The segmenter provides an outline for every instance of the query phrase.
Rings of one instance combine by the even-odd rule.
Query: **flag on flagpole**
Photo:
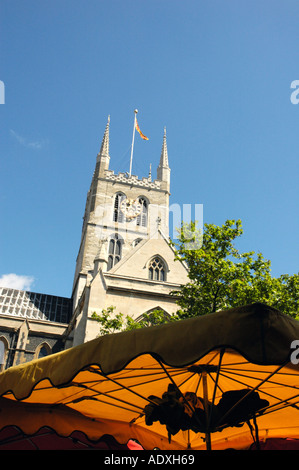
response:
[[[135,125],[136,129],[140,135],[143,140],[149,140],[148,137],[145,136],[141,131],[138,124],[137,119],[136,117],[135,119]]]

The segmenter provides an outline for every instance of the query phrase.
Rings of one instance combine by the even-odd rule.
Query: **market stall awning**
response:
[[[243,448],[252,443],[252,433],[257,422],[260,440],[266,437],[299,437],[299,367],[291,363],[292,342],[299,339],[299,322],[270,307],[258,303],[251,305],[159,326],[108,335],[59,353],[9,369],[0,374],[0,409],[1,429],[14,424],[26,434],[36,433],[42,426],[47,426],[63,437],[75,431],[84,432],[88,439],[96,440],[107,434],[112,435],[122,445],[132,438],[138,440],[145,449],[166,449],[205,449],[209,437],[213,449],[230,447]],[[172,423],[170,418],[169,409],[177,413],[176,423]],[[229,410],[226,403],[234,397],[234,402]]]

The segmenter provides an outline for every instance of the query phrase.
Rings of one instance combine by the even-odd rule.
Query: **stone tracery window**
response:
[[[162,261],[160,257],[156,256],[150,262],[148,268],[148,275],[150,280],[159,281],[163,282],[166,281],[166,270],[164,262]]]
[[[107,270],[109,270],[116,264],[120,261],[122,254],[122,243],[123,241],[121,237],[117,234],[116,234],[110,239],[108,249],[108,263]]]

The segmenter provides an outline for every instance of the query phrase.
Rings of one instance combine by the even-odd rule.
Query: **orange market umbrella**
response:
[[[254,440],[261,441],[271,438],[299,438],[299,367],[290,360],[297,357],[292,342],[299,339],[299,322],[270,307],[259,303],[158,326],[104,336],[76,347],[7,370],[0,374],[0,430],[13,425],[27,435],[33,435],[44,427],[54,430],[57,435],[66,437],[75,432],[82,432],[90,440],[95,442],[105,435],[112,435],[119,444],[125,444],[131,439],[137,440],[144,449],[203,449],[248,448]]]

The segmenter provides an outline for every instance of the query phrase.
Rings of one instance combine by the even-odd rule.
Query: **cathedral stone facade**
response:
[[[2,369],[91,340],[99,335],[99,324],[91,315],[113,306],[116,313],[122,313],[138,320],[143,314],[159,309],[170,315],[177,310],[175,298],[169,294],[187,282],[188,271],[183,263],[174,260],[174,253],[169,243],[169,216],[170,172],[165,130],[156,179],[152,179],[151,175],[142,178],[128,173],[115,173],[110,168],[109,135],[110,130],[109,117],[100,149],[95,164],[95,168],[87,197],[80,243],[76,264],[72,294],[70,299],[5,288],[0,288],[0,357]]]

